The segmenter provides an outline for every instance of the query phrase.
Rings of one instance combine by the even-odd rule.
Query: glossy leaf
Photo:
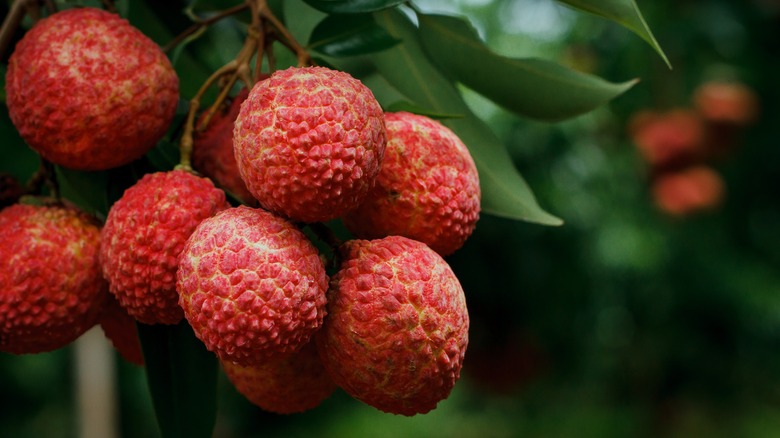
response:
[[[316,51],[324,55],[337,57],[362,55],[387,49],[400,42],[388,34],[382,27],[378,26],[371,15],[367,14],[347,15],[341,13],[328,16],[317,25],[310,38],[309,49]]]
[[[407,112],[415,114],[422,115],[435,119],[440,120],[455,118],[460,118],[465,117],[461,114],[441,113],[430,109],[422,107],[414,103],[404,100],[400,100],[389,105],[386,109],[387,112]]]
[[[428,61],[418,39],[417,29],[405,15],[398,11],[384,11],[375,15],[377,22],[396,38],[403,39],[402,43],[388,50],[371,55],[372,60],[388,82],[415,104],[438,112],[463,114],[462,118],[447,119],[442,122],[456,133],[468,147],[478,168],[482,193],[482,212],[504,217],[550,225],[560,225],[561,220],[543,210],[538,204],[530,188],[514,166],[507,151],[490,128],[470,111],[456,87]]]
[[[419,14],[421,41],[429,57],[453,78],[507,109],[523,116],[548,121],[558,121],[588,112],[621,94],[631,87],[635,81],[618,84],[608,82],[598,77],[574,71],[552,62],[540,59],[515,59],[496,55],[483,44],[474,28],[462,19],[448,16]]]
[[[304,0],[305,3],[321,11],[328,13],[363,13],[379,11],[393,7],[404,2],[401,0]]]
[[[147,380],[162,438],[211,438],[216,419],[216,395],[217,363],[216,356],[207,350],[201,341],[197,339],[186,320],[177,325],[152,325],[138,324],[139,332],[146,366]]]
[[[557,0],[560,2],[575,8],[612,20],[634,32],[647,42],[662,58],[667,65],[671,67],[670,62],[655,38],[636,4],[635,0]]]

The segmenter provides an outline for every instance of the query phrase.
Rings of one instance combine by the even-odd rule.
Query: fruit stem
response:
[[[101,1],[103,5],[106,10],[112,13],[118,13],[118,12],[113,0],[101,0]]]
[[[8,14],[0,27],[0,58],[5,58],[5,53],[22,20],[29,5],[35,1],[33,0],[16,0],[12,5]]]
[[[275,15],[268,5],[266,0],[257,0],[258,11],[262,19],[270,23],[273,29],[282,37],[277,39],[297,55],[298,67],[302,67],[312,65],[312,60],[308,52],[297,41],[289,31]]]
[[[53,164],[41,157],[39,168],[32,176],[26,184],[25,191],[27,194],[40,195],[44,185],[48,186],[50,198],[51,197],[59,200],[59,187],[56,178]]]
[[[166,53],[174,48],[184,41],[189,37],[194,34],[222,19],[245,10],[250,6],[246,3],[243,3],[219,12],[215,15],[205,19],[199,20],[177,36],[162,49]]]

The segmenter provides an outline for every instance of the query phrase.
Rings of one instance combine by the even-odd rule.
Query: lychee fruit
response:
[[[702,84],[694,91],[694,105],[703,118],[712,122],[743,126],[747,125],[755,120],[759,112],[758,98],[753,90],[747,86],[738,82],[710,81]]]
[[[402,112],[385,114],[385,120],[388,140],[384,158],[376,184],[358,208],[344,216],[344,224],[359,239],[373,239],[393,235],[402,235],[425,243],[443,256],[451,254],[461,247],[474,230],[479,216],[481,194],[477,170],[469,151],[456,134],[439,122],[425,116]]]
[[[264,410],[280,414],[289,414],[302,412],[315,408],[334,393],[337,387],[323,367],[314,342],[309,342],[297,352],[289,354],[277,359],[270,360],[259,365],[246,367],[235,364],[229,361],[221,361],[226,375],[237,391],[254,404]]]
[[[60,348],[70,343],[96,324],[108,296],[107,285],[101,275],[98,257],[100,232],[97,222],[90,216],[72,207],[56,206],[39,206],[16,204],[0,211],[0,290],[0,351],[18,354],[47,352]]]
[[[196,132],[193,139],[192,164],[194,169],[215,181],[220,187],[234,195],[237,199],[246,204],[253,205],[257,203],[247,188],[239,172],[233,149],[233,133],[234,123],[238,115],[241,103],[245,100],[248,94],[248,89],[242,89],[227,106],[214,114],[205,129]],[[205,120],[202,114],[195,126],[199,126]]]
[[[103,272],[110,285],[111,292],[132,317],[145,324],[177,324],[184,316],[178,304],[178,295],[176,291],[176,274],[178,259],[187,239],[201,221],[228,207],[224,192],[216,188],[210,180],[182,170],[147,174],[127,190],[110,208],[102,234],[100,253]]]
[[[272,73],[269,78],[255,85],[242,105],[235,124],[234,149],[240,173],[249,190],[264,208],[294,221],[303,222],[327,221],[341,216],[358,205],[373,185],[385,150],[386,138],[383,112],[370,90],[358,80],[346,73],[322,67],[291,68]]]
[[[123,359],[138,366],[144,366],[144,359],[136,322],[119,303],[113,295],[109,294],[109,298],[102,313],[99,320],[99,324],[105,335],[111,342],[114,347]]]
[[[69,168],[83,170],[102,170],[125,164],[142,156],[164,135],[172,120],[178,103],[178,78],[169,61],[159,46],[119,16],[96,8],[73,8],[56,13],[35,24],[19,42],[9,60],[6,81],[7,104],[11,120],[29,146],[50,162]]]
[[[342,264],[332,280],[328,295],[328,316],[316,339],[323,364],[337,385],[354,397],[382,411],[409,416],[430,411],[442,400],[448,397],[459,376],[468,342],[469,319],[463,290],[453,271],[440,255],[423,243],[400,236],[391,236],[377,240],[351,240],[341,246]]]
[[[288,221],[265,210],[240,206],[223,211],[201,223],[188,240],[179,260],[177,289],[180,295],[180,304],[197,337],[203,341],[208,350],[215,352],[220,359],[244,366],[260,365],[272,358],[296,351],[310,340],[314,332],[320,328],[324,315],[328,278],[317,250],[302,232]]]
[[[656,167],[666,167],[683,165],[700,159],[705,153],[704,147],[705,133],[704,125],[700,117],[695,111],[686,109],[676,109],[661,113],[649,112],[640,112],[631,119],[629,126],[629,131],[640,153],[649,165]]]
[[[679,217],[713,209],[721,204],[725,196],[725,184],[722,178],[716,171],[705,165],[699,165],[682,170],[661,174],[653,181],[651,189],[653,198],[656,205],[660,210],[670,215]]]

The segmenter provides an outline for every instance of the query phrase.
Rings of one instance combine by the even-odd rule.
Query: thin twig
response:
[[[249,7],[249,3],[243,3],[224,10],[211,17],[198,21],[177,36],[162,49],[166,53],[171,50],[192,35],[218,21],[229,16],[233,15],[246,9]]]
[[[0,58],[3,58],[9,45],[21,22],[24,17],[28,4],[32,2],[32,0],[16,0],[12,4],[8,14],[0,27]]]

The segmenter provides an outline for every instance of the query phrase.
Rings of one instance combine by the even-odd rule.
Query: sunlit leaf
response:
[[[482,212],[509,218],[557,226],[561,220],[543,210],[538,204],[530,188],[514,166],[510,156],[493,131],[470,111],[456,87],[428,61],[420,45],[416,28],[404,14],[398,11],[383,11],[375,15],[377,22],[396,38],[403,39],[402,43],[390,49],[370,55],[383,77],[414,104],[439,112],[463,114],[462,118],[447,119],[442,122],[449,127],[462,139],[469,149],[478,168],[482,193]]]
[[[212,436],[216,418],[216,393],[217,363],[216,356],[207,350],[201,341],[197,339],[186,320],[177,325],[138,325],[146,367],[147,380],[162,438],[208,438]]]
[[[309,5],[321,11],[329,13],[359,13],[374,12],[393,7],[404,2],[401,0],[303,0]]]
[[[647,42],[662,58],[667,65],[671,67],[670,62],[655,38],[636,4],[635,0],[557,0],[570,6],[608,19],[616,22],[634,32]]]
[[[355,56],[383,50],[397,44],[398,40],[389,35],[382,27],[378,26],[371,15],[367,14],[349,15],[336,14],[327,16],[313,31],[309,43],[309,48],[322,54],[330,56]]]
[[[574,71],[552,62],[540,59],[516,59],[500,56],[492,52],[483,44],[474,28],[462,19],[448,16],[419,14],[421,42],[429,57],[453,78],[509,110],[527,117],[551,121],[558,121],[588,112],[621,94],[631,87],[635,81],[618,84],[608,82],[598,77]]]
[[[441,120],[455,118],[460,118],[465,117],[461,114],[443,113],[426,108],[405,100],[401,100],[393,103],[386,108],[386,112],[407,112],[415,114],[422,115],[435,119]]]

